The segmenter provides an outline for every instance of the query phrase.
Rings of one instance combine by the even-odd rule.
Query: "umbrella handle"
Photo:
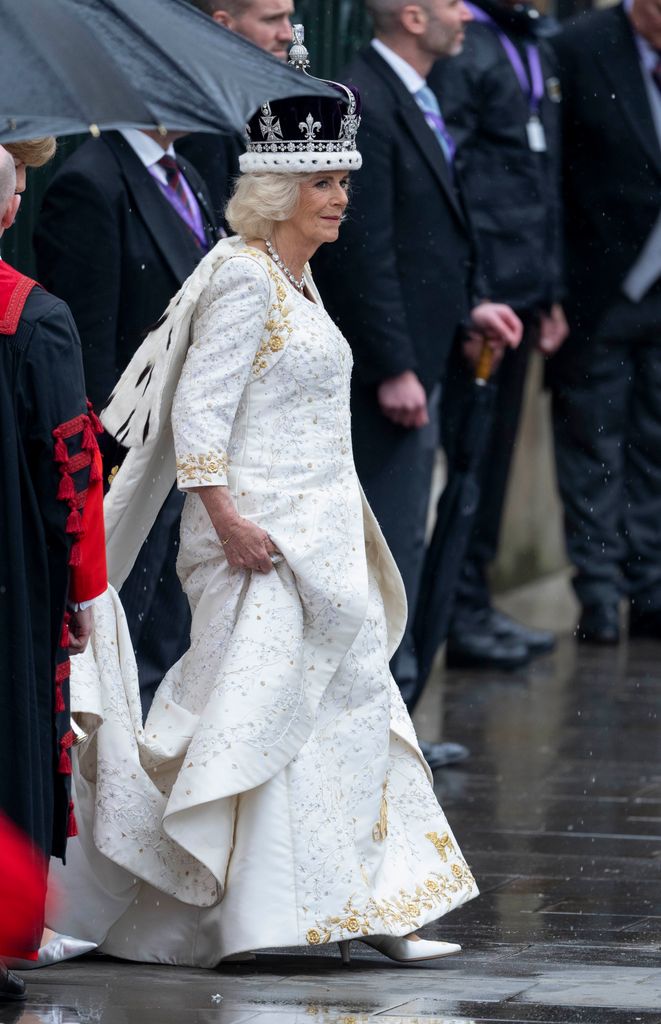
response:
[[[490,377],[492,372],[494,356],[494,352],[485,340],[483,345],[475,372],[474,379],[476,383],[482,385],[486,384]]]

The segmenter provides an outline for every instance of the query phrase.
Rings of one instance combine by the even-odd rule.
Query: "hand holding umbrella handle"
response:
[[[480,356],[475,370],[474,379],[475,383],[479,385],[485,385],[490,378],[493,369],[494,355],[494,351],[485,340],[482,346]]]

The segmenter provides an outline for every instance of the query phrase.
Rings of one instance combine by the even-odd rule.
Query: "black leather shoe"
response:
[[[615,645],[619,643],[620,639],[619,607],[617,603],[605,604],[587,605],[583,607],[579,622],[575,632],[578,641],[603,645]]]
[[[527,664],[531,658],[531,652],[525,644],[507,639],[500,639],[486,631],[463,631],[448,637],[446,652],[446,667],[451,668],[485,668],[513,670]]]
[[[502,612],[495,609],[489,609],[488,624],[491,633],[497,638],[503,640],[507,639],[526,645],[532,656],[536,656],[547,653],[553,649],[556,641],[553,633],[547,630],[529,628]]]
[[[469,750],[461,744],[449,742],[434,743],[430,743],[419,741],[419,745],[422,753],[430,768],[434,770],[438,768],[463,762],[469,758],[470,754]]]
[[[633,610],[630,612],[629,627],[629,636],[635,638],[648,638],[661,640],[661,610],[657,609],[653,609],[636,614]]]
[[[25,982],[8,970],[4,964],[0,963],[0,1001],[23,1001],[27,998]]]

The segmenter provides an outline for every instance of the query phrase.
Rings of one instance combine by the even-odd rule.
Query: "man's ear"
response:
[[[0,226],[3,231],[9,229],[13,224],[17,215],[21,200],[21,195],[13,195],[7,205],[0,221]]]
[[[233,29],[233,20],[230,14],[224,10],[216,10],[212,15],[213,20],[222,26],[231,30]]]
[[[402,8],[400,12],[400,22],[405,31],[413,35],[422,35],[426,30],[428,22],[428,16],[424,8],[419,4],[415,3],[411,3]]]

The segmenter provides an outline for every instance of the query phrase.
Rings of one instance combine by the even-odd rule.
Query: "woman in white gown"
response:
[[[135,960],[206,966],[255,948],[339,942],[346,958],[349,939],[363,939],[399,961],[427,959],[459,950],[455,944],[421,941],[413,932],[477,895],[476,885],[433,793],[431,777],[388,665],[403,630],[407,606],[400,577],[359,485],[352,458],[349,399],[352,352],[323,308],[306,263],[320,243],[335,241],[347,202],[348,171],[361,165],[354,143],[359,120],[354,95],[342,88],[337,100],[302,98],[265,104],[249,125],[249,145],[228,217],[238,236],[219,242],[172,301],[166,319],[137,352],[105,414],[104,423],[131,449],[106,499],[110,575],[119,588],[174,477],[186,494],[178,568],[193,614],[190,650],[162,681],[143,730],[134,657],[121,607],[112,588],[96,605],[93,643],[72,680],[72,705],[88,739],[76,749],[74,773],[80,837],[71,844],[68,866],[56,875],[61,898],[48,923],[60,932],[93,942],[110,954]]]

